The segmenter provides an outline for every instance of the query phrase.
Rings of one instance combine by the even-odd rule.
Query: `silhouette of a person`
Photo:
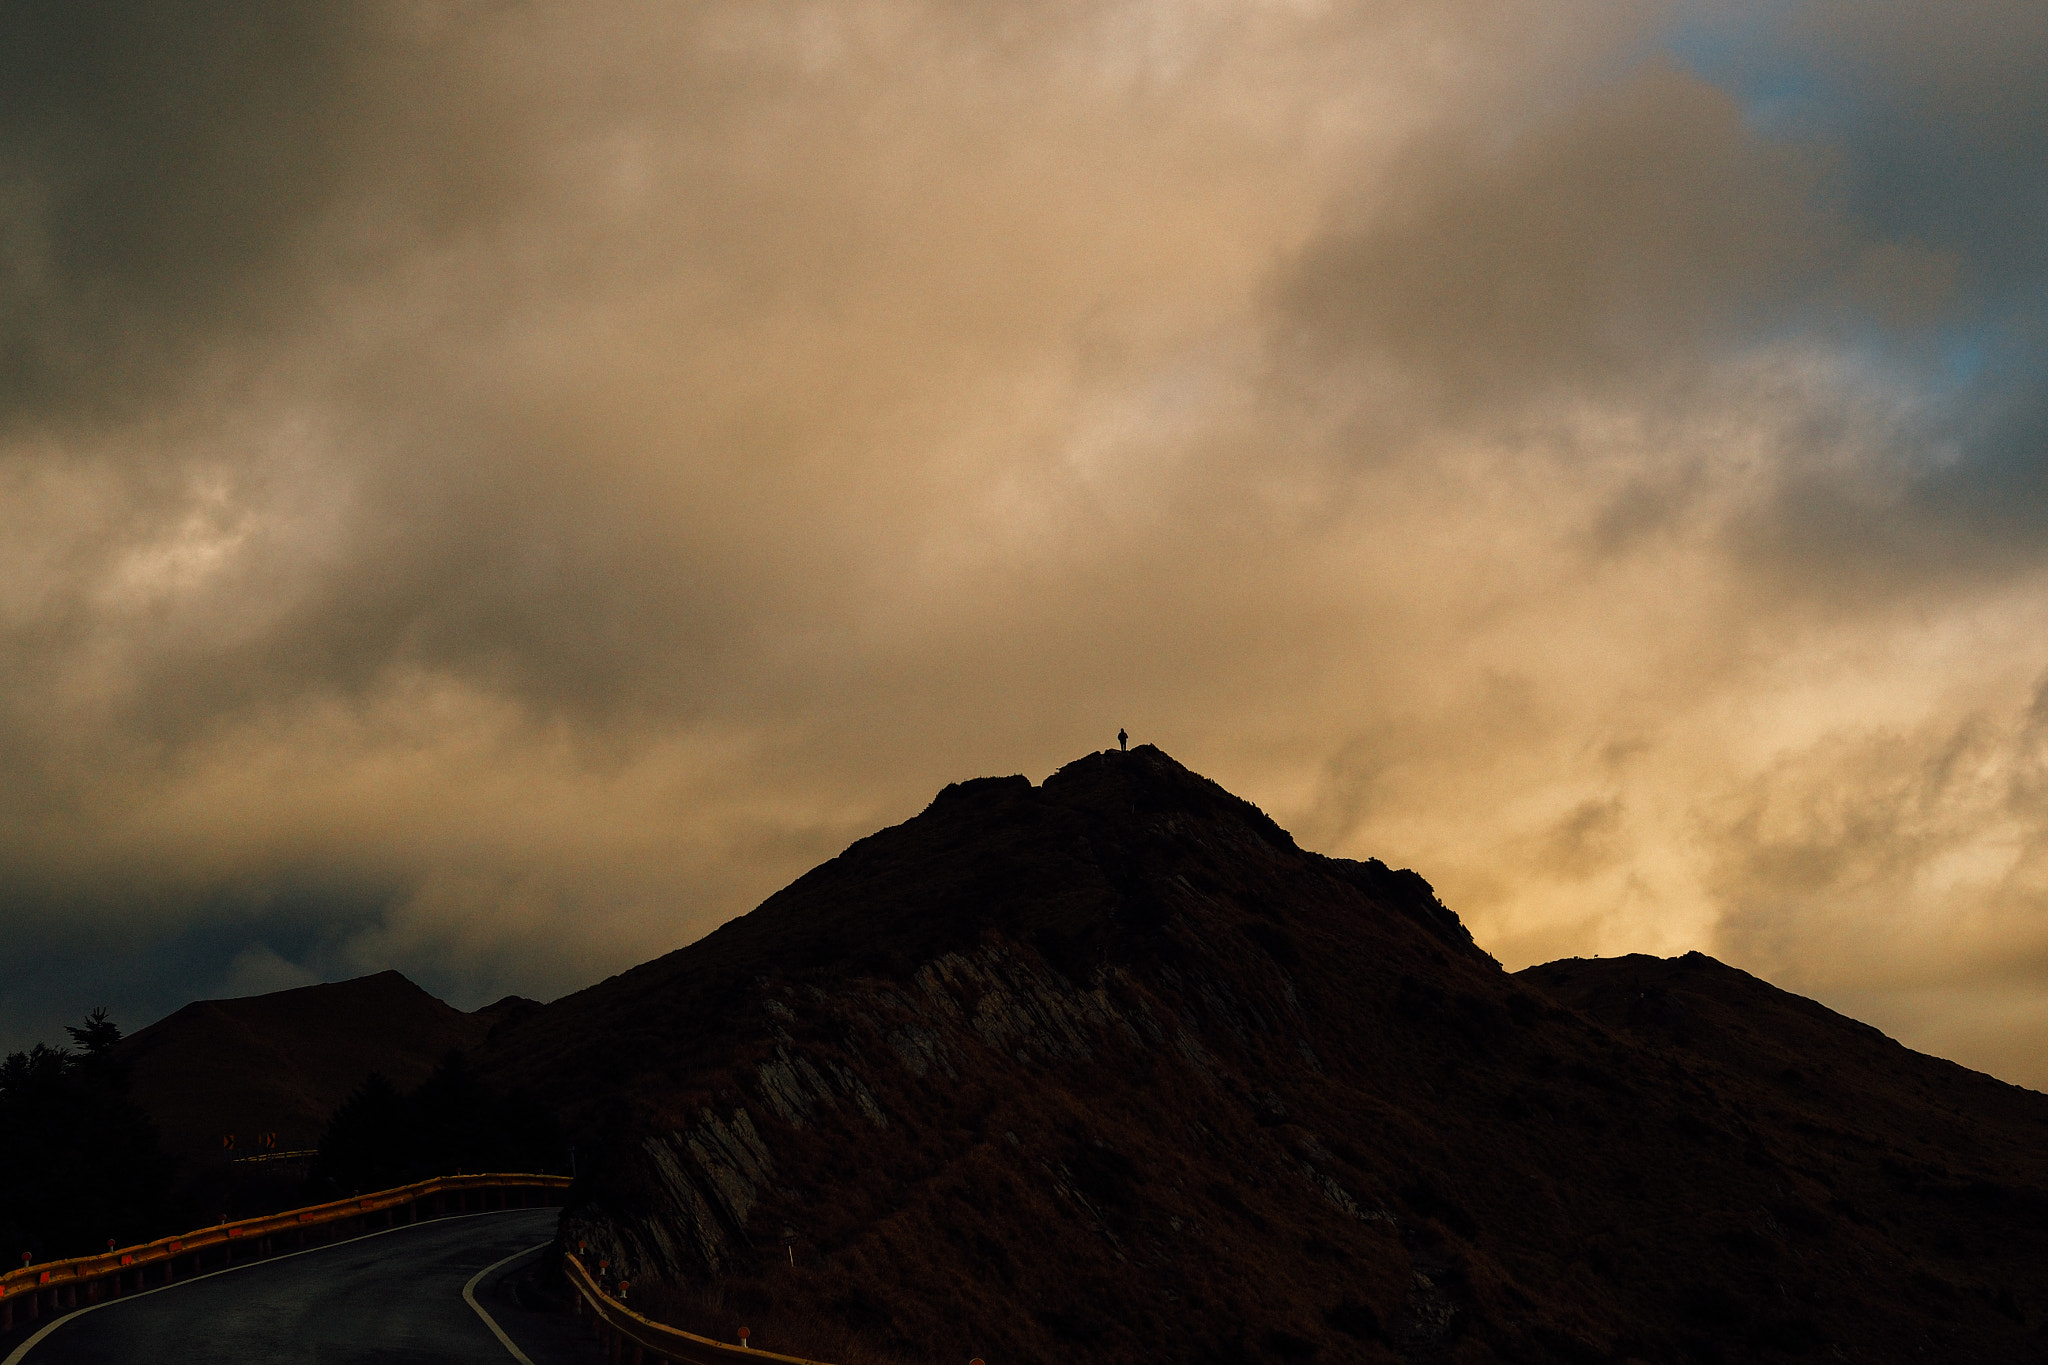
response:
[[[1117,736],[1119,741],[1120,751],[1127,750],[1128,735],[1121,727]]]

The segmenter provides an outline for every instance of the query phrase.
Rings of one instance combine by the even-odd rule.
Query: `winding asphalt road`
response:
[[[581,1365],[603,1359],[602,1352],[564,1316],[528,1312],[503,1287],[554,1234],[559,1210],[531,1209],[440,1219],[256,1263],[101,1304],[56,1325],[49,1334],[8,1358],[8,1365],[184,1365],[373,1365],[515,1365],[522,1357],[537,1365]],[[502,1340],[464,1295],[469,1292],[505,1336]]]

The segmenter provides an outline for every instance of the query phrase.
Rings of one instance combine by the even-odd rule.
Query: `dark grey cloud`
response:
[[[381,36],[371,11],[357,7],[200,4],[170,10],[141,4],[78,6],[28,0],[0,12],[0,330],[0,415],[10,424],[123,417],[222,338],[287,325],[305,302],[302,282],[286,266],[347,182]]]
[[[458,1003],[564,990],[686,941],[965,773],[1045,772],[1126,727],[1275,810],[1310,845],[1419,866],[1504,959],[1704,946],[1938,1032],[1938,1016],[2034,1021],[2027,953],[1927,951],[1966,887],[2016,946],[2038,901],[1945,806],[1976,802],[2024,845],[2032,809],[1929,774],[1937,736],[1971,735],[1956,769],[2022,770],[2019,721],[2040,672],[2026,458],[2032,314],[1985,280],[2019,280],[2026,210],[1969,170],[1986,222],[1967,233],[1883,204],[1911,196],[1862,116],[1773,122],[1745,81],[1657,45],[1666,11],[1623,3],[1192,7],[1121,0],[1049,10],[876,0],[783,6],[393,5],[315,10],[13,7],[0,108],[0,347],[0,793],[1,911],[44,967],[4,982],[7,1027],[21,1034],[102,1002],[131,1022],[181,997],[398,966]],[[1960,53],[1890,104],[2003,165],[1991,80]],[[1928,60],[1815,9],[1769,41],[1852,91]],[[1832,901],[1881,898],[1902,929],[1851,963]],[[2014,1067],[1982,1029],[1940,1035]]]
[[[1737,100],[1696,77],[1654,65],[1504,139],[1495,128],[1456,128],[1413,149],[1396,173],[1394,192],[1381,191],[1363,206],[1361,225],[1332,232],[1304,254],[1287,284],[1284,301],[1316,347],[1393,359],[1419,384],[1441,386],[1451,404],[1524,402],[1531,389],[1653,383],[1672,366],[1739,342],[1812,301],[1849,245],[1816,200],[1822,161],[1817,150],[1762,142],[1745,127]]]
[[[95,1007],[108,1007],[123,1030],[130,1032],[196,999],[257,993],[357,974],[358,964],[345,954],[348,940],[380,922],[391,892],[329,876],[303,884],[262,887],[219,885],[197,896],[159,883],[118,889],[128,913],[113,915],[80,897],[114,888],[37,888],[12,881],[0,911],[13,947],[0,978],[0,1037],[10,1049],[35,1040],[62,1042],[64,1028]],[[418,976],[432,990],[451,995],[474,994],[473,984],[428,972]],[[133,913],[136,904],[153,902],[169,912],[153,925]]]

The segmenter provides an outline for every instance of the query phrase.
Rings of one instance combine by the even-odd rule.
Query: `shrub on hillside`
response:
[[[437,1175],[486,1172],[566,1173],[568,1163],[565,1138],[550,1114],[525,1098],[496,1091],[477,1075],[460,1052],[450,1052],[431,1076],[414,1090],[403,1094],[382,1074],[371,1074],[334,1113],[320,1143],[313,1181],[323,1192],[335,1195],[389,1188]]]

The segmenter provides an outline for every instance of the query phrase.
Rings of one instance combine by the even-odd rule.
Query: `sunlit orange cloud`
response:
[[[1128,729],[1267,808],[1310,847],[1417,867],[1508,967],[1569,954],[1706,950],[2009,1080],[2048,1084],[2040,555],[2020,540],[1987,550],[1924,495],[1926,476],[1969,460],[1909,339],[1957,325],[1974,296],[1968,248],[1890,227],[1841,188],[1846,144],[1767,126],[1743,94],[1664,44],[1684,13],[1632,4],[1198,5],[395,6],[285,17],[226,9],[170,30],[41,14],[42,68],[4,108],[15,174],[0,199],[0,337],[14,360],[0,394],[0,743],[8,915],[46,964],[0,983],[15,1042],[102,1001],[140,1022],[187,999],[397,966],[466,1006],[512,991],[550,997],[686,942],[962,776],[1045,772]],[[1839,17],[1815,8],[1787,33],[1830,52]]]

